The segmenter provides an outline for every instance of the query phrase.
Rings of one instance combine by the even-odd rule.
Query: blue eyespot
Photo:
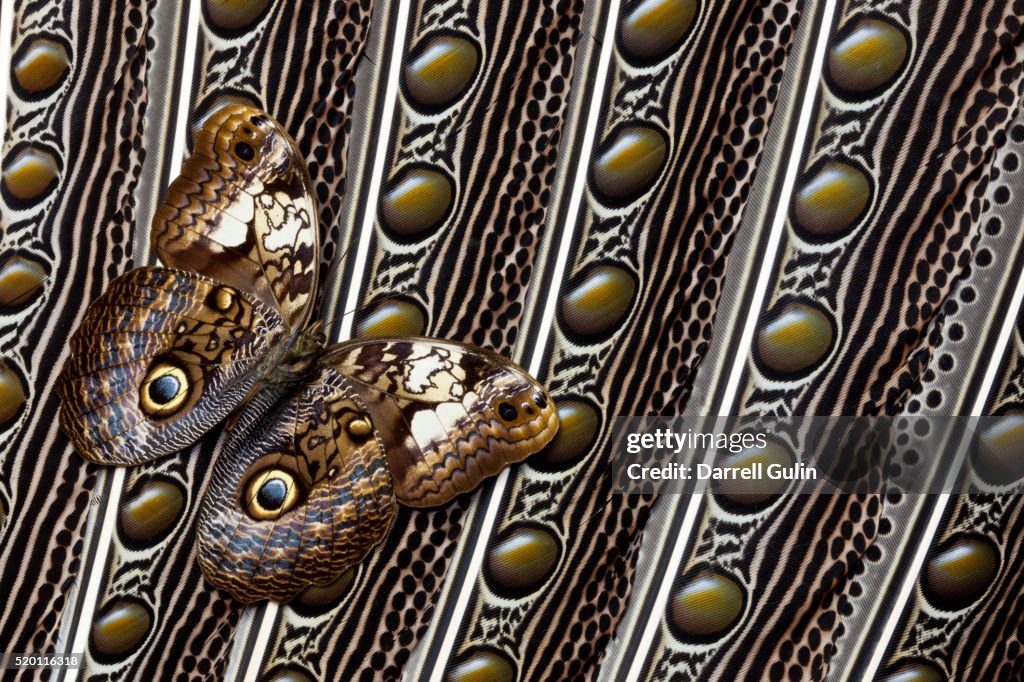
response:
[[[287,498],[288,488],[286,483],[282,480],[278,478],[270,478],[264,482],[257,494],[257,503],[264,509],[270,511],[276,511],[283,507]]]
[[[177,396],[181,389],[181,384],[177,377],[170,374],[165,374],[148,383],[148,394],[151,401],[158,405],[165,405],[170,402]]]

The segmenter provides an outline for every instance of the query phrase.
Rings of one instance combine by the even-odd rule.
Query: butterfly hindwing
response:
[[[418,507],[439,505],[477,487],[484,478],[498,474],[509,463],[520,462],[552,440],[559,424],[554,405],[542,387],[520,367],[498,354],[470,346],[425,338],[397,338],[347,342],[328,350],[321,361],[350,377],[382,433],[397,498],[403,504]]]
[[[167,455],[193,443],[243,401],[258,377],[260,361],[288,332],[278,314],[243,292],[189,272],[159,268],[138,268],[115,279],[101,297],[92,303],[70,343],[70,353],[57,388],[61,400],[60,423],[81,454],[91,461],[108,464],[136,464]]]
[[[361,558],[386,535],[396,505],[382,443],[373,420],[345,377],[328,367],[318,367],[309,382],[286,388],[271,388],[259,395],[240,413],[217,464],[202,506],[198,531],[200,563],[208,580],[245,603],[261,599],[287,601],[306,585],[328,583]]]
[[[165,265],[194,271],[253,294],[278,310],[291,329],[300,329],[309,318],[317,281],[320,255],[317,216],[312,183],[303,157],[286,131],[265,112],[242,105],[231,105],[212,114],[196,137],[193,153],[184,163],[181,175],[171,183],[165,200],[154,216],[151,238],[154,250]]]

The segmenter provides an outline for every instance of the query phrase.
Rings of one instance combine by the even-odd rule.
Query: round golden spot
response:
[[[406,94],[413,104],[429,108],[435,108],[447,106],[462,95],[468,88],[477,70],[479,55],[476,45],[465,37],[441,33],[425,39],[416,49],[403,68],[403,84]]]
[[[820,309],[812,305],[800,303],[789,303],[769,313],[766,319],[761,321],[756,337],[755,351],[758,362],[769,375],[792,375],[808,371],[828,354],[833,342],[834,330],[830,318]]]
[[[926,560],[923,573],[923,589],[926,596],[936,607],[948,610],[959,610],[971,604],[985,593],[999,570],[999,553],[990,541],[979,536],[958,535],[946,542]]]
[[[613,265],[603,264],[591,268],[572,286],[562,296],[560,308],[563,323],[569,332],[584,337],[597,337],[609,334],[622,322],[632,308],[636,291],[636,282],[626,269]]]
[[[21,413],[27,401],[27,384],[19,369],[4,359],[0,359],[0,429],[4,429],[14,422]]]
[[[353,436],[359,438],[363,438],[371,434],[373,429],[371,421],[368,417],[359,417],[349,421],[346,427],[349,433]]]
[[[1009,485],[1024,477],[1024,411],[1014,410],[1002,415],[983,419],[976,440],[972,461],[975,470],[981,479],[995,485]]]
[[[682,640],[704,640],[717,638],[734,626],[741,616],[744,606],[744,594],[742,588],[733,577],[720,573],[705,571],[683,579],[673,589],[670,599],[668,621],[675,634]]]
[[[447,670],[445,678],[446,682],[514,682],[516,678],[516,669],[512,662],[504,655],[496,650],[482,648],[471,651],[460,657],[456,663]]]
[[[13,69],[14,83],[23,91],[33,94],[39,94],[52,90],[62,80],[69,69],[70,59],[66,47],[59,42],[43,38],[38,38],[28,42],[20,49],[14,59]]]
[[[17,254],[10,254],[0,257],[0,309],[15,309],[23,307],[40,294],[47,277],[47,273],[43,263],[37,259]]]
[[[667,144],[664,135],[657,129],[644,125],[632,125],[619,128],[604,144],[592,163],[591,172],[591,182],[597,194],[603,199],[616,204],[631,200],[649,189],[661,173],[667,157]]]
[[[271,677],[267,678],[268,682],[314,682],[314,678],[305,672],[294,668],[289,668],[276,671],[272,673]]]
[[[387,299],[371,309],[369,313],[357,321],[355,325],[355,336],[366,338],[379,338],[399,336],[418,336],[423,334],[426,328],[426,318],[420,307],[411,302],[403,299]]]
[[[246,29],[259,20],[269,5],[269,0],[204,0],[204,9],[209,22],[218,28],[230,31],[240,31]]]
[[[558,400],[556,404],[559,423],[559,430],[549,444],[542,450],[527,461],[529,465],[542,470],[563,470],[575,464],[588,454],[597,436],[600,420],[597,410],[590,404],[580,400],[568,398]]]
[[[624,55],[637,61],[651,62],[663,59],[678,48],[692,27],[698,8],[698,0],[643,0],[624,16],[619,28],[619,46]]]
[[[831,47],[828,54],[828,77],[830,84],[843,94],[862,97],[872,95],[892,82],[905,67],[909,52],[909,44],[906,32],[888,20],[872,17],[858,19],[840,31],[840,36]]]
[[[231,308],[235,300],[235,295],[229,290],[223,287],[218,287],[214,294],[214,305],[216,309],[222,312],[226,312]]]
[[[384,226],[392,232],[405,237],[416,236],[438,227],[448,215],[453,200],[453,186],[451,180],[444,174],[436,170],[416,166],[400,174],[389,184],[389,188],[383,192],[381,202],[381,216]]]
[[[249,515],[256,520],[274,520],[291,510],[299,501],[300,486],[292,473],[282,469],[266,469],[252,476],[245,488],[245,497],[242,502]]]
[[[900,664],[890,669],[880,680],[880,682],[945,682],[945,677],[938,669],[927,663],[919,661],[911,662]]]
[[[715,491],[717,495],[733,503],[744,506],[751,505],[760,505],[773,500],[775,496],[785,491],[789,481],[772,479],[765,475],[748,480],[736,479],[725,479],[714,483]],[[787,447],[777,441],[769,440],[764,448],[753,447],[738,453],[730,453],[715,466],[753,470],[759,463],[761,472],[766,472],[771,464],[786,467],[794,466],[794,459]]]
[[[140,387],[140,403],[142,411],[150,417],[166,417],[171,416],[180,408],[187,398],[190,392],[190,381],[183,368],[165,360],[155,362],[150,369]]]
[[[545,582],[557,564],[560,552],[558,542],[549,530],[538,526],[522,525],[504,532],[488,549],[486,557],[486,574],[489,583],[497,592],[512,596],[521,596],[535,590]]]
[[[294,607],[304,607],[310,610],[317,610],[335,605],[348,590],[355,578],[355,567],[350,567],[345,570],[333,581],[323,586],[311,585],[302,590],[296,598],[290,605]]]
[[[185,503],[185,496],[179,485],[163,480],[149,480],[138,486],[132,495],[119,509],[119,528],[122,535],[128,542],[139,543],[154,542],[170,531],[181,516]]]
[[[817,168],[801,181],[794,200],[794,223],[797,228],[812,239],[835,239],[853,229],[864,215],[870,201],[871,188],[865,173],[850,164],[839,162],[829,162]]]
[[[100,616],[94,621],[91,631],[91,648],[102,658],[120,658],[129,653],[145,639],[151,626],[151,616],[149,610],[140,603],[123,599],[116,601],[104,608]]]
[[[17,201],[24,203],[35,201],[51,191],[57,184],[60,171],[58,163],[53,154],[40,148],[29,146],[22,148],[13,155],[3,170],[3,182],[5,190]]]

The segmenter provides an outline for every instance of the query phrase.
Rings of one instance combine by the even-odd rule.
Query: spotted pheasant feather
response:
[[[8,651],[82,653],[81,679],[803,680],[1016,679],[1021,673],[1019,441],[1024,153],[1024,4],[1017,0],[549,0],[135,1],[103,5],[15,0],[0,11],[10,49],[0,192],[0,595],[0,641]],[[888,488],[863,495],[783,495],[749,506],[722,493],[619,495],[611,469],[615,416],[680,415],[812,416],[983,417],[962,469],[944,471],[968,492],[941,498]],[[508,430],[482,394],[438,401],[433,392],[459,385],[490,387],[508,357],[538,378],[552,402],[539,407],[532,384],[511,385],[521,426],[556,413],[560,432],[548,446],[500,475]],[[232,552],[239,532],[295,489],[307,513],[263,537],[263,552]],[[238,110],[266,112],[247,142],[270,180],[253,195],[238,126],[206,135]],[[119,294],[149,306],[166,267],[195,274],[173,282],[181,310],[117,309]],[[210,419],[174,420],[133,440],[124,430],[166,408],[199,401]],[[210,393],[177,395],[163,375],[187,385],[196,363],[220,363],[209,376]],[[298,363],[285,347],[340,343],[323,364]],[[116,362],[125,337],[136,352],[157,352],[167,366]],[[325,511],[341,463],[351,487],[336,517]],[[153,393],[121,405],[117,388],[152,375]],[[98,394],[110,397],[89,419],[67,409]],[[287,226],[266,243],[250,239],[249,227],[261,223]],[[409,337],[445,339],[428,364]],[[284,573],[275,562],[290,545],[307,558]],[[252,584],[287,604],[247,603]],[[379,441],[363,432],[365,415],[387,427]],[[182,338],[134,337],[140,323]],[[132,464],[126,471],[87,462],[78,454]],[[462,424],[472,436],[452,439],[439,424]],[[463,361],[463,343],[497,352]],[[288,361],[273,373],[261,362],[268,354]],[[276,125],[296,146],[274,148]],[[317,562],[342,543],[337,564]]]

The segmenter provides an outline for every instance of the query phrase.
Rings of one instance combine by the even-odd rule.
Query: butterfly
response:
[[[117,277],[89,308],[69,343],[71,351],[58,383],[61,426],[81,455],[95,463],[130,466],[178,453],[225,420],[227,435],[201,504],[198,528],[198,559],[207,580],[242,601],[288,601],[307,585],[325,585],[359,561],[386,536],[397,504],[419,507],[441,505],[547,445],[558,429],[558,415],[548,394],[527,372],[499,354],[468,345],[421,337],[354,340],[327,346],[321,324],[310,324],[318,280],[319,234],[312,182],[296,143],[268,113],[233,104],[211,115],[195,138],[194,149],[154,218],[150,241],[164,267],[140,267]]]

